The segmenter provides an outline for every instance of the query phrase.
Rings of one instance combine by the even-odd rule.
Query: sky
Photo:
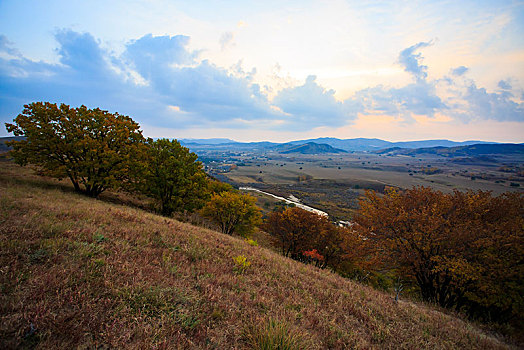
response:
[[[267,1],[75,0],[0,0],[0,136],[9,136],[3,123],[12,121],[29,102],[42,101],[102,109],[130,116],[141,125],[145,137],[200,138],[225,137],[240,141],[285,141],[321,137],[353,138],[366,137],[397,141],[436,139],[524,142],[524,1],[373,1],[281,1]]]

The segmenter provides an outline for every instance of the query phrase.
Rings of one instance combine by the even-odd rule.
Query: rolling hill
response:
[[[309,143],[295,145],[291,144],[285,144],[274,149],[280,152],[278,153],[285,154],[297,153],[304,154],[311,154],[342,153],[347,153],[347,151],[340,149],[338,149],[326,144],[320,144],[312,142],[307,142]]]
[[[310,143],[323,144],[349,152],[366,152],[395,147],[413,149],[425,147],[451,147],[464,146],[476,144],[495,144],[491,142],[477,141],[470,141],[458,142],[446,140],[430,140],[397,142],[392,142],[374,138],[364,138],[342,139],[326,137],[311,139],[297,140],[286,143],[264,142],[238,142],[228,139],[181,139],[180,142],[184,145],[190,148],[201,149],[210,149],[249,150],[257,149],[258,150],[272,150],[289,145],[301,145]]]
[[[0,325],[0,348],[106,349],[111,348],[248,349],[273,348],[276,341],[290,349],[501,349],[510,347],[483,332],[474,325],[425,305],[402,300],[397,304],[392,296],[329,272],[285,258],[268,249],[249,245],[241,239],[150,213],[137,208],[138,199],[115,193],[106,193],[98,200],[75,194],[69,184],[35,176],[29,170],[0,160],[0,306],[2,321]],[[244,255],[251,264],[245,273],[236,272],[233,257]],[[133,208],[119,203],[136,203]]]
[[[524,145],[520,144],[476,144],[472,145],[453,147],[434,147],[426,148],[408,149],[398,147],[390,148],[374,152],[380,154],[415,156],[421,154],[431,154],[446,157],[473,157],[495,155],[513,154],[516,155],[524,155]]]

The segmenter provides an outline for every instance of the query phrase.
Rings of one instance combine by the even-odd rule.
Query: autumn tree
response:
[[[175,211],[192,211],[202,207],[208,194],[206,175],[203,170],[201,162],[197,161],[197,155],[181,145],[177,140],[160,139],[156,140],[148,139],[143,161],[137,161],[137,165],[140,169],[136,175],[138,187],[143,193],[152,197],[158,202],[158,211],[164,215],[170,215]]]
[[[447,307],[465,311],[469,314],[504,320],[523,313],[523,295],[524,217],[524,196],[514,193],[493,197],[490,192],[464,192],[456,191],[448,195],[423,186],[404,191],[389,189],[381,196],[373,192],[367,192],[366,196],[360,203],[360,209],[355,219],[356,229],[365,240],[375,256],[376,268],[393,271],[407,281],[412,281],[418,288],[423,299]]]
[[[208,192],[211,194],[220,194],[220,193],[233,191],[233,187],[230,184],[216,180],[212,178],[208,180]]]
[[[223,191],[220,193],[215,193],[202,209],[202,214],[209,219],[218,225],[222,232],[230,235],[234,233],[246,236],[250,234],[261,221],[261,215],[260,210],[255,206],[256,199],[252,196],[230,191]]]
[[[327,217],[316,214],[297,207],[293,207],[280,211],[275,211],[269,214],[264,225],[264,229],[274,237],[283,255],[298,260],[302,260],[305,253],[314,249],[322,256],[321,260],[317,259],[318,267],[325,267],[329,264],[333,265],[337,263],[342,253],[342,244],[346,230],[336,226],[329,221]]]
[[[129,117],[99,109],[89,109],[85,106],[74,108],[64,104],[58,105],[45,102],[37,102],[24,106],[24,111],[14,119],[13,124],[6,123],[7,131],[17,136],[24,136],[25,140],[8,142],[13,149],[11,154],[16,162],[21,165],[33,164],[38,166],[42,174],[58,178],[69,178],[77,191],[96,197],[106,189],[118,187],[127,180],[130,167],[143,145],[144,140],[138,124]]]
[[[460,282],[457,284],[464,296],[464,302],[469,313],[475,316],[484,317],[491,320],[514,321],[520,320],[524,324],[524,257],[524,195],[520,193],[507,193],[494,197],[488,192],[474,192],[464,193],[456,191],[453,196],[457,208],[456,225],[463,234],[462,244],[455,247],[457,258],[449,260],[445,266],[455,272]],[[465,273],[460,269],[466,262],[473,267],[472,276],[467,279],[463,277]],[[469,281],[467,286],[462,285],[464,280]]]

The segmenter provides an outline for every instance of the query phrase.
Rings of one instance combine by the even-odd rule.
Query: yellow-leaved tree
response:
[[[213,222],[217,224],[222,232],[230,235],[235,233],[246,236],[253,232],[256,226],[261,223],[261,216],[260,209],[255,206],[256,199],[252,196],[230,191],[226,191],[219,193],[215,193],[202,209],[202,215],[209,219]]]

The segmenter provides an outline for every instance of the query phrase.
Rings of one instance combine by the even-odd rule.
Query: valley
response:
[[[411,188],[415,186],[425,186],[447,193],[457,190],[463,191],[476,190],[491,191],[496,194],[512,191],[524,192],[524,156],[520,153],[523,146],[515,144],[517,151],[496,153],[502,145],[484,145],[492,148],[480,152],[473,146],[443,147],[411,149],[398,148],[373,151],[349,151],[337,153],[304,154],[297,152],[289,152],[285,146],[271,148],[269,143],[240,144],[229,143],[214,145],[192,144],[187,146],[199,156],[209,174],[236,187],[252,187],[286,198],[292,195],[301,199],[303,203],[326,212],[336,220],[350,220],[354,210],[358,207],[358,198],[368,190],[383,192],[386,187]]]

